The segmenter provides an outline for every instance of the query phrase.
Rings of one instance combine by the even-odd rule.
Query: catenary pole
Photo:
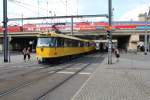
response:
[[[4,62],[8,62],[8,44],[7,31],[7,24],[8,20],[7,15],[7,0],[3,0],[3,46],[4,58]]]
[[[149,9],[148,14],[146,11],[144,15],[145,17],[145,21],[146,25],[145,23],[145,29],[144,42],[144,54],[147,55],[147,48],[149,52],[149,45],[148,34],[147,29],[148,25],[146,24],[148,24],[148,20],[150,17],[150,6]],[[149,36],[149,38],[150,38],[150,37]]]
[[[73,35],[73,17],[71,17],[71,35]]]
[[[108,33],[110,37],[108,39],[108,64],[112,64],[112,31],[110,30],[109,29],[109,33]],[[108,9],[109,15],[108,13],[109,17],[108,15],[109,19],[109,27],[112,27],[112,0],[109,0],[108,5]]]
[[[146,22],[145,29],[145,36],[144,34],[145,40],[145,45],[144,48],[145,46],[144,50],[144,54],[147,55],[147,13],[145,13],[145,24]]]

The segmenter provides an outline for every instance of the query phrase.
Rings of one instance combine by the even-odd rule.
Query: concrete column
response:
[[[129,52],[130,50],[133,51],[137,51],[137,44],[139,41],[139,34],[132,34],[129,39],[128,46],[127,48]]]

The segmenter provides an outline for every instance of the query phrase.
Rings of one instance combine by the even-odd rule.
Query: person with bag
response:
[[[117,59],[117,63],[119,60],[120,54],[118,49],[116,48],[114,52]]]
[[[27,51],[25,47],[22,51],[23,55],[23,60],[26,62]]]
[[[26,53],[28,57],[28,60],[30,60],[31,56],[31,51],[30,47],[28,47]]]

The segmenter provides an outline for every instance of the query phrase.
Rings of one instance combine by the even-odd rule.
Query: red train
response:
[[[8,32],[19,32],[23,31],[21,26],[8,26]],[[4,31],[3,30],[2,26],[0,26],[0,32]]]
[[[52,30],[52,25],[48,24],[39,24],[41,25],[35,24],[25,24],[22,26],[16,25],[12,26],[8,26],[8,32],[22,32],[24,31],[26,32],[30,31],[28,32],[35,31],[48,31]],[[77,22],[75,23],[74,24],[74,30],[82,30],[80,31],[84,30],[82,31],[87,30],[92,30],[105,29],[106,26],[108,26],[108,22]],[[139,26],[143,26],[142,27],[146,25],[144,22],[114,22],[113,24],[113,28],[116,29],[138,29]],[[61,24],[59,25],[55,26],[60,30],[71,30],[71,24]],[[4,31],[3,30],[2,26],[0,26],[0,32]],[[146,24],[148,24],[148,26],[150,26],[150,22]]]

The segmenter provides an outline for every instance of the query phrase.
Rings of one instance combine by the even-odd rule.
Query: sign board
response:
[[[108,30],[112,30],[112,26],[106,26],[105,29]]]

